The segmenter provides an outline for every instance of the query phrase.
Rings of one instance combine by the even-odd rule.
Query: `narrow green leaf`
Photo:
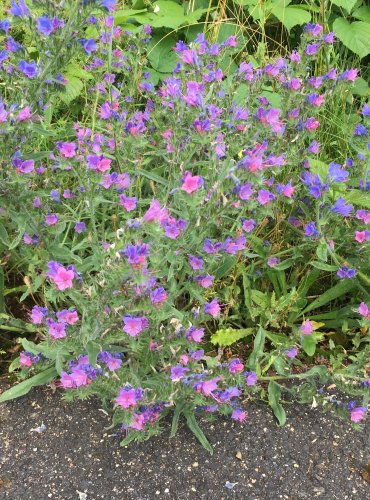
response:
[[[256,370],[258,360],[262,355],[264,350],[265,338],[265,332],[263,328],[259,326],[259,329],[255,337],[254,342],[254,347],[252,352],[249,358],[249,362],[248,362],[250,370]]]
[[[50,367],[44,371],[14,386],[1,394],[0,399],[0,403],[22,396],[26,394],[34,387],[46,384],[52,380],[57,376],[57,372],[54,367]]]
[[[284,409],[280,402],[281,392],[280,386],[274,381],[270,381],[268,388],[268,395],[269,403],[272,409],[274,414],[278,421],[280,426],[285,425],[286,421],[286,414]]]
[[[322,294],[302,311],[301,311],[300,315],[308,313],[308,312],[319,308],[335,299],[336,299],[346,294],[356,286],[356,283],[352,280],[343,280],[338,283]]]
[[[185,410],[184,414],[186,418],[187,424],[189,428],[193,433],[203,447],[212,455],[213,453],[213,449],[196,420],[193,410]]]
[[[182,403],[180,403],[176,405],[173,415],[172,423],[171,428],[170,438],[173,438],[176,434],[178,429],[178,425],[181,414],[183,412],[184,404]]]
[[[98,353],[99,353],[101,349],[99,344],[90,340],[86,343],[86,348],[88,355],[89,362],[92,366],[96,366],[97,359]]]

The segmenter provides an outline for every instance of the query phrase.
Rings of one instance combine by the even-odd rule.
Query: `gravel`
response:
[[[164,433],[143,443],[120,448],[121,431],[105,429],[110,425],[110,418],[96,399],[67,403],[61,400],[61,391],[54,392],[49,388],[36,388],[26,396],[0,406],[0,499],[33,500],[90,500],[215,499],[271,500],[284,499],[353,499],[370,500],[370,492],[367,469],[370,457],[370,430],[367,424],[362,432],[353,430],[351,425],[321,411],[294,404],[287,407],[288,423],[284,428],[278,427],[269,409],[265,405],[250,404],[247,408],[249,417],[244,426],[221,417],[212,423],[203,421],[202,426],[214,449],[213,457],[203,449],[182,422],[175,438],[169,439],[169,423],[164,423]]]

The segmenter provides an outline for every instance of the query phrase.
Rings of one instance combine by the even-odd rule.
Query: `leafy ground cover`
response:
[[[8,334],[20,334],[24,350],[9,366],[23,381],[0,396],[1,402],[26,394],[32,387],[55,381],[69,401],[98,394],[106,407],[115,406],[113,424],[128,430],[124,444],[160,433],[162,420],[170,412],[173,416],[171,435],[175,435],[181,415],[206,449],[213,450],[195,419],[200,411],[208,415],[219,412],[241,423],[249,416],[240,399],[268,401],[280,425],[287,421],[282,401],[294,397],[303,403],[325,404],[360,428],[365,416],[369,393],[368,374],[370,307],[369,239],[370,207],[369,197],[370,105],[350,97],[359,72],[351,67],[343,69],[329,63],[336,35],[311,22],[304,27],[300,48],[260,64],[255,58],[245,60],[233,34],[220,43],[209,41],[201,32],[190,45],[181,40],[163,53],[154,50],[151,25],[130,31],[121,25],[122,11],[115,11],[115,1],[96,2],[66,2],[56,6],[41,2],[11,2],[10,18],[0,22],[5,44],[0,56],[2,76],[0,115],[1,189],[0,236],[3,269],[0,329]],[[345,116],[342,134],[320,142],[333,114]],[[351,395],[351,401],[342,404],[326,394],[328,385]],[[168,59],[170,75],[152,80],[154,66]],[[8,295],[24,306],[12,316]],[[283,383],[298,380],[304,384]]]

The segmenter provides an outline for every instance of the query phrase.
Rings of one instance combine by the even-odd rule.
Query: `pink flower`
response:
[[[65,388],[73,388],[74,386],[74,381],[71,375],[70,376],[67,372],[63,371],[61,375],[60,381],[62,386]]]
[[[76,143],[72,142],[62,142],[58,144],[58,147],[60,155],[64,158],[71,158],[75,156],[76,156],[76,150],[77,146]]]
[[[29,120],[31,118],[32,114],[29,107],[27,106],[21,110],[18,115],[16,119],[16,120],[20,122]]]
[[[196,176],[192,176],[190,172],[186,171],[182,181],[182,185],[181,189],[189,194],[190,194],[196,191],[203,183],[203,178],[200,176],[194,175]]]
[[[57,289],[62,291],[69,288],[73,287],[73,280],[75,276],[75,273],[73,269],[66,269],[60,264],[54,261],[50,261],[48,264],[49,270],[47,274],[49,278],[53,281]]]
[[[144,396],[144,392],[142,388],[135,389],[129,386],[125,386],[119,390],[119,394],[116,400],[115,400],[117,404],[126,409],[135,406]]]
[[[357,310],[360,315],[367,319],[370,319],[370,310],[368,306],[363,302],[362,301]]]
[[[216,317],[219,316],[221,309],[220,305],[218,303],[218,298],[216,297],[210,302],[205,304],[204,307],[204,312],[211,315],[212,317]]]
[[[125,195],[121,194],[120,197],[120,205],[124,207],[127,212],[133,211],[136,207],[137,205],[137,201],[136,197],[126,197]]]
[[[49,335],[55,339],[63,338],[67,336],[66,335],[65,324],[56,322],[55,323],[52,319],[49,323]]]
[[[242,226],[243,230],[249,233],[253,230],[256,224],[254,220],[252,219],[246,219],[248,220],[244,220]]]
[[[190,327],[185,336],[186,336],[187,340],[195,342],[201,342],[201,341],[204,336],[204,328],[197,328],[193,326],[191,327]]]
[[[213,394],[211,393],[217,389],[218,389],[217,383],[221,380],[221,377],[216,377],[216,378],[209,380],[201,382],[196,383],[194,387],[195,391],[199,393],[201,393],[206,396],[209,396]]]
[[[136,412],[133,416],[130,426],[130,428],[137,430],[142,430],[144,429],[145,417],[143,414],[136,414]]]
[[[308,335],[312,333],[313,331],[313,326],[310,320],[308,319],[304,321],[300,328],[301,333],[304,335]]]
[[[78,313],[76,311],[72,310],[73,311],[67,310],[63,310],[59,312],[57,312],[57,317],[59,322],[64,323],[71,325],[72,325],[79,321]]]
[[[80,369],[74,369],[72,373],[71,372],[71,377],[73,381],[74,387],[78,387],[86,385],[92,382],[89,380],[88,375],[84,370]]]
[[[369,240],[370,240],[370,231],[369,231],[363,230],[365,231],[356,231],[355,234],[355,240],[360,243],[363,243]]]
[[[151,203],[149,208],[145,214],[144,213],[143,219],[144,221],[151,222],[156,220],[160,223],[167,218],[168,218],[168,212],[166,208],[161,209],[159,201],[154,199]]]
[[[365,417],[366,411],[366,407],[355,407],[351,412],[350,418],[352,422],[357,423],[361,421]]]
[[[135,337],[140,334],[143,330],[148,328],[149,324],[148,319],[144,316],[145,317],[136,316],[138,317],[128,315],[123,318],[124,325],[123,329],[126,333],[132,337]]]
[[[19,361],[20,365],[27,367],[29,367],[33,365],[31,357],[27,356],[24,352],[21,352],[20,355]]]
[[[242,372],[244,369],[244,365],[245,364],[241,363],[240,359],[234,359],[230,362],[229,367],[229,373],[234,374],[236,374]]]
[[[240,410],[242,409],[236,408],[237,409],[233,410],[231,417],[232,419],[238,421],[242,423],[248,417],[248,413],[245,411]]]

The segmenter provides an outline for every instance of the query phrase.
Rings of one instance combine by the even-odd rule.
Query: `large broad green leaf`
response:
[[[289,32],[294,26],[309,23],[311,19],[311,14],[307,11],[300,8],[299,6],[289,5],[290,1],[284,0],[277,0],[273,2],[273,6],[271,12],[287,29]]]
[[[251,328],[241,329],[223,328],[225,329],[220,329],[215,332],[211,337],[211,343],[215,345],[219,345],[225,347],[231,345],[241,339],[253,333],[254,329]]]
[[[361,207],[370,209],[370,192],[366,192],[358,190],[359,189],[355,189],[347,192],[342,195],[344,199],[348,202],[353,203],[353,204]]]
[[[174,38],[170,37],[166,37],[162,38],[158,37],[153,37],[149,46],[148,59],[153,68],[157,71],[161,73],[171,73],[175,66],[177,62],[177,57],[176,53],[172,50],[176,42]]]
[[[370,24],[362,21],[357,21],[350,24],[345,18],[337,18],[333,24],[333,30],[340,41],[348,48],[361,58],[366,57],[370,52]]]
[[[82,90],[84,86],[83,82],[78,78],[74,76],[70,76],[68,79],[68,83],[64,86],[64,91],[59,94],[62,101],[66,104],[70,104],[74,99],[80,95]]]
[[[33,387],[43,385],[51,381],[57,376],[57,372],[55,368],[51,367],[36,375],[18,384],[4,392],[0,397],[0,403],[22,396],[28,393]]]
[[[315,174],[319,175],[322,181],[324,181],[328,173],[328,170],[329,166],[325,163],[319,160],[311,158],[309,161],[310,165],[310,171]]]
[[[285,411],[283,407],[280,402],[281,392],[280,386],[274,381],[270,381],[268,388],[268,395],[269,403],[272,409],[274,414],[278,421],[280,426],[284,425],[286,421],[286,416]]]
[[[352,14],[352,16],[356,18],[362,20],[360,21],[370,22],[370,6],[362,6],[354,11]]]
[[[353,95],[358,95],[362,97],[365,97],[370,95],[370,88],[366,80],[361,77],[356,79],[355,83],[351,86],[350,91]],[[369,21],[370,23],[370,18]]]
[[[146,13],[148,9],[128,9],[124,10],[120,10],[118,11],[114,14],[115,24],[115,25],[119,25],[127,22],[127,20],[131,18],[135,18],[138,14]]]
[[[339,7],[343,8],[349,13],[350,13],[358,1],[356,0],[331,0],[332,4],[336,5]]]

